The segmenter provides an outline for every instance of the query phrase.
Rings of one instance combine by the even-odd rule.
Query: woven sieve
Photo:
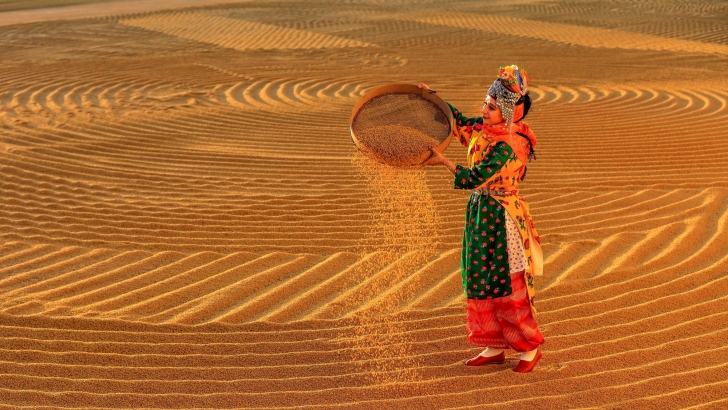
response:
[[[415,86],[399,84],[380,87],[370,92],[359,100],[352,113],[351,130],[352,139],[359,149],[369,154],[376,153],[375,159],[393,165],[413,165],[421,163],[431,155],[428,147],[436,148],[441,152],[448,144],[453,122],[452,115],[446,104],[437,96]],[[405,144],[404,154],[397,156],[392,152],[403,149],[393,146]],[[427,141],[431,145],[426,145],[423,141]]]

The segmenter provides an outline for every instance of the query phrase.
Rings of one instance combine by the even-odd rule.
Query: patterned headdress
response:
[[[511,65],[506,67],[500,67],[498,77],[493,83],[489,89],[488,94],[496,99],[496,104],[501,110],[505,123],[505,128],[509,129],[513,122],[516,109],[516,104],[528,91],[528,76],[526,72],[521,70],[515,65]]]

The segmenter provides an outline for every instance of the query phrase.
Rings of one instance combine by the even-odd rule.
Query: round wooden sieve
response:
[[[384,151],[381,146],[401,137],[406,134],[392,135],[395,130],[407,129],[406,135],[419,135],[424,134],[439,152],[443,152],[449,144],[454,123],[454,118],[448,105],[434,93],[410,84],[393,84],[376,88],[363,96],[354,106],[350,120],[350,132],[352,140],[359,150],[369,154]],[[409,153],[405,159],[377,155],[374,159],[393,165],[419,165],[431,156],[429,149],[423,149],[421,153]],[[420,145],[412,145],[411,149],[416,150]],[[375,129],[376,138],[370,137]]]

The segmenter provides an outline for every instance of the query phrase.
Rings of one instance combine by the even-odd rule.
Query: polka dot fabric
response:
[[[506,218],[507,243],[508,249],[508,258],[510,269],[511,271],[520,272],[525,272],[528,266],[525,255],[519,231],[516,223],[510,215],[506,212],[505,214]]]
[[[466,231],[463,237],[463,244],[461,256],[461,271],[466,297],[479,299],[494,298],[510,295],[512,291],[509,277],[508,246],[506,228],[506,213],[504,208],[498,201],[488,196],[473,194],[466,213]]]

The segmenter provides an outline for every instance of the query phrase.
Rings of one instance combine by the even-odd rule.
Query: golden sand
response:
[[[723,3],[692,1],[522,1],[462,2],[453,14],[451,2],[342,2],[337,1],[245,2],[187,8],[189,1],[132,2],[125,12],[95,0],[83,0],[64,13],[23,10],[0,14],[0,44],[4,53],[0,81],[0,408],[612,408],[719,409],[728,406],[727,364],[728,156],[727,6]],[[466,344],[459,262],[466,192],[453,191],[451,175],[442,168],[393,169],[357,156],[348,134],[351,109],[362,95],[382,84],[425,82],[467,115],[476,116],[498,66],[515,63],[529,72],[534,103],[528,121],[540,140],[521,191],[529,202],[543,242],[546,274],[536,280],[538,321],[546,339],[543,358],[532,374],[511,373],[518,356],[509,351],[506,364],[471,369],[461,362],[478,351]],[[444,155],[463,165],[466,148],[452,142]],[[42,5],[56,7],[63,1],[45,0]]]

